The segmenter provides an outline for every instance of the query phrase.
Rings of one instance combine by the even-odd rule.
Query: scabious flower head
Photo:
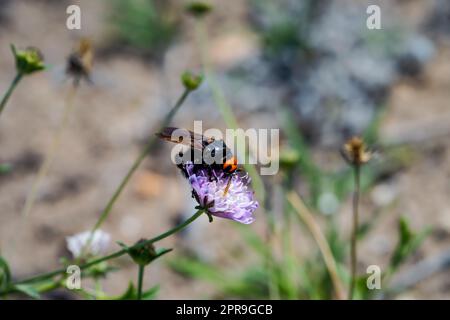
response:
[[[182,166],[182,169],[188,179],[192,189],[192,193],[201,208],[205,209],[207,214],[213,216],[229,219],[245,224],[250,224],[255,220],[253,214],[259,203],[255,200],[254,193],[249,187],[250,181],[248,174],[242,175],[234,174],[230,176],[220,170],[211,168],[201,165],[196,165],[188,163]],[[231,181],[228,192],[224,192],[230,177]]]
[[[24,50],[17,50],[14,45],[11,45],[11,49],[15,58],[16,62],[16,66],[17,72],[26,75],[45,69],[45,66],[43,61],[43,57],[39,50],[36,48],[31,47]]]
[[[100,230],[96,230],[91,238],[91,231],[86,231],[66,238],[67,248],[72,254],[74,258],[78,258],[83,255],[94,256],[104,254],[108,248],[111,238],[109,234]],[[88,244],[89,239],[90,243]]]

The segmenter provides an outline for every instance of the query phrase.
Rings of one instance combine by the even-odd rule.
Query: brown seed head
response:
[[[371,158],[371,152],[367,150],[364,141],[359,137],[353,137],[347,141],[344,145],[342,151],[342,155],[346,161],[353,165],[361,165],[367,163]]]
[[[67,61],[66,71],[68,75],[72,77],[75,85],[79,84],[80,80],[84,78],[86,81],[91,82],[90,74],[92,70],[93,56],[94,55],[91,41],[85,38],[80,40],[78,47],[71,54],[68,58]]]

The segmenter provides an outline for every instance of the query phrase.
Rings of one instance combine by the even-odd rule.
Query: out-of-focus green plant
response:
[[[5,289],[9,286],[11,279],[11,275],[9,266],[7,262],[4,258],[0,256],[0,290],[4,290]]]
[[[216,292],[213,298],[220,299],[271,299],[269,278],[273,280],[279,299],[332,299],[336,298],[334,285],[329,271],[326,267],[323,258],[317,251],[307,256],[301,258],[286,255],[280,259],[274,259],[272,268],[265,267],[267,255],[271,249],[262,237],[257,235],[252,229],[242,229],[241,234],[249,248],[257,254],[257,258],[255,262],[239,272],[204,261],[197,256],[174,257],[168,261],[169,266],[175,271],[186,277],[207,282],[214,286]],[[390,264],[382,275],[383,285],[383,292],[389,290],[389,278],[397,269],[400,264],[406,261],[418,248],[430,230],[426,229],[416,234],[409,229],[404,220],[400,218],[399,225],[399,242],[395,248]],[[343,240],[336,226],[328,230],[327,239],[333,256],[336,261],[338,275],[342,281],[348,282],[350,278],[346,267],[348,242]],[[381,293],[379,290],[369,290],[367,286],[367,275],[363,276],[359,275],[356,279],[353,297],[357,299],[369,299]],[[286,272],[286,260],[293,265],[294,274]],[[298,287],[293,288],[293,277],[298,277]],[[358,239],[362,240],[366,233]]]
[[[385,279],[396,271],[397,271],[401,264],[405,262],[407,258],[413,254],[418,248],[430,232],[430,228],[426,228],[418,233],[412,231],[409,225],[408,221],[405,217],[401,217],[398,222],[398,230],[399,238],[396,246],[390,260],[389,269],[386,274]]]
[[[158,141],[156,136],[152,135],[143,149],[127,172],[123,179],[106,205],[92,230],[92,235],[100,227],[110,214],[115,203],[119,197],[133,175],[147,156],[157,141]],[[176,102],[174,106],[171,108],[162,121],[158,133],[165,127],[169,125],[178,111],[185,101],[191,92],[195,91],[202,82],[203,77],[195,75],[190,72],[185,72],[181,77],[181,82],[183,83],[185,90]],[[185,81],[188,76],[189,82]],[[88,242],[89,245],[91,239]]]
[[[294,60],[299,61],[303,58],[307,58],[313,50],[310,39],[309,31],[314,14],[313,15],[317,1],[307,0],[299,2],[285,1],[280,1],[274,2],[253,0],[251,3],[253,10],[257,15],[255,27],[259,34],[264,52],[273,61],[280,62],[287,67],[290,62]]]
[[[1,163],[0,166],[0,176],[2,175],[6,175],[12,172],[13,168],[11,164],[7,163]]]
[[[3,259],[0,262],[0,268],[2,268],[0,274],[5,274],[1,277],[7,281],[2,281],[0,289],[0,297],[13,293],[24,293],[34,298],[38,298],[37,294],[62,287],[66,276],[66,266],[59,269],[42,274],[26,279],[13,282],[12,283],[7,261]],[[205,213],[204,209],[199,209],[193,215],[182,223],[171,229],[153,238],[139,242],[130,247],[126,247],[111,254],[105,256],[93,258],[86,261],[76,261],[77,263],[84,262],[78,265],[81,271],[85,271],[98,266],[110,260],[115,259],[124,255],[129,254],[130,251],[135,252],[140,252],[140,249],[150,245],[174,234],[183,229]],[[160,249],[155,255],[151,257],[151,261],[156,259],[171,251],[170,249]],[[141,294],[137,293],[136,297],[144,297],[145,292],[141,290]],[[84,294],[88,293],[80,291]]]
[[[212,10],[212,6],[208,3],[200,1],[193,1],[195,2],[188,3],[186,6],[186,11],[193,16],[197,18],[200,18],[205,16]]]
[[[104,296],[100,298],[103,300],[135,300],[139,298],[139,299],[146,300],[153,300],[156,296],[157,295],[159,290],[159,286],[158,285],[153,287],[148,290],[145,291],[139,296],[138,290],[135,288],[132,282],[130,282],[128,287],[126,291],[121,295],[116,297],[112,297]]]
[[[152,243],[146,244],[147,240],[145,239],[141,239],[135,244],[145,244],[140,246],[127,247],[124,243],[118,243],[124,248],[125,248],[132,259],[138,267],[138,278],[137,297],[136,295],[137,300],[143,299],[143,282],[145,267],[153,261],[159,257],[173,250],[171,249],[160,249],[157,251]]]
[[[294,251],[285,250],[281,257],[275,258],[269,242],[250,228],[240,229],[245,244],[257,254],[258,260],[240,272],[229,272],[226,267],[220,268],[197,257],[176,257],[169,260],[169,266],[174,270],[188,277],[206,281],[213,285],[217,291],[215,298],[267,299],[272,297],[271,291],[276,290],[277,298],[286,299],[336,299],[335,283],[319,249],[304,257],[298,257]],[[287,194],[296,184],[294,177],[298,177],[309,188],[307,205],[315,212],[323,210],[320,199],[327,191],[335,195],[336,212],[352,192],[352,170],[347,168],[330,171],[321,169],[313,160],[310,148],[293,121],[293,116],[286,110],[283,129],[290,147],[280,154],[280,168],[284,181],[281,185],[283,189],[282,193]],[[314,215],[313,219],[320,218],[325,221],[323,233],[331,253],[326,254],[335,261],[337,277],[344,283],[350,283],[350,273],[348,269],[348,255],[350,244],[347,237],[338,226],[335,213],[320,216]],[[422,231],[417,234],[411,231],[402,218],[399,223],[399,243],[394,250],[390,265],[382,275],[383,281],[383,289],[389,287],[389,276],[396,271],[399,264],[415,253],[428,231]],[[397,166],[405,166],[405,162],[396,160],[392,156],[396,154],[390,150],[386,156],[387,160],[382,163],[374,163],[361,170],[361,195],[369,190],[381,175],[386,173],[386,162],[394,161]],[[367,289],[367,275],[356,275],[353,298],[360,299],[371,299],[380,291]],[[361,222],[356,231],[356,241],[361,241],[367,236],[382,216],[382,209],[377,209],[372,214],[371,219]],[[379,116],[374,121],[364,135],[373,143],[378,141]],[[272,221],[279,228],[292,213],[292,209],[285,205],[281,222],[278,218]],[[311,231],[311,227],[300,221],[300,225]],[[270,256],[271,268],[267,267],[267,256]],[[290,220],[289,225],[293,225],[294,220]]]
[[[75,261],[83,272],[85,276],[91,277],[97,280],[113,270],[105,262],[119,257],[126,254],[131,254],[133,258],[139,265],[138,289],[136,297],[140,299],[148,296],[142,289],[143,276],[144,266],[143,261],[143,256],[138,257],[142,247],[149,246],[156,242],[177,232],[185,227],[199,217],[205,210],[199,209],[194,215],[183,223],[160,235],[151,239],[140,242],[131,247],[126,247],[112,254],[99,258],[89,259],[85,254],[85,249],[89,248],[95,232],[102,224],[110,213],[115,203],[131,177],[148,154],[150,150],[157,141],[157,137],[152,134],[147,144],[130,168],[122,181],[108,202],[105,208],[93,228],[90,236],[81,250],[80,256]],[[6,260],[2,258],[0,262],[0,296],[19,292],[27,295],[33,298],[38,298],[39,293],[59,288],[63,286],[63,280],[65,279],[66,267],[69,263],[63,259],[62,262],[65,266],[59,269],[15,282],[11,282],[10,272]],[[168,112],[162,121],[160,131],[170,123],[190,93],[198,88],[202,81],[202,77],[187,72],[181,77],[181,81],[185,88],[183,93],[172,108]],[[172,250],[164,249],[158,251],[153,255],[147,255],[148,263]],[[93,296],[89,292],[85,292],[81,289],[80,293],[86,297]],[[100,293],[95,296],[102,296]]]
[[[126,46],[133,48],[137,51],[157,59],[161,58],[163,54],[176,35],[178,22],[173,3],[171,1],[157,0],[130,0],[128,1],[116,0],[111,1],[112,9],[111,21],[114,29],[115,42],[121,43]]]
[[[200,58],[204,71],[205,78],[208,82],[216,105],[227,127],[236,130],[239,128],[237,117],[235,115],[231,106],[228,102],[226,97],[223,91],[217,82],[217,78],[213,67],[210,62],[209,56],[208,37],[207,27],[204,22],[204,16],[214,8],[208,5],[208,10],[202,11],[202,15],[194,14],[196,25],[196,39],[198,48],[200,52]],[[265,193],[265,188],[263,182],[254,165],[245,162],[242,164],[251,177],[254,190],[259,202],[264,203]],[[234,139],[236,139],[237,145],[243,146],[245,137],[241,134],[236,134]],[[193,7],[202,6],[202,3],[194,3],[187,6],[187,12],[192,14]],[[248,158],[250,150],[239,150],[243,159]]]

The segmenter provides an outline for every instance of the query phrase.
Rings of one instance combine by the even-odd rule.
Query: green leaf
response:
[[[13,168],[11,164],[7,163],[1,163],[0,166],[0,175],[5,175],[9,173],[11,173],[11,172]]]
[[[121,295],[115,298],[115,300],[133,300],[137,298],[137,292],[131,280],[126,291]]]
[[[252,247],[257,253],[263,257],[265,257],[269,254],[271,253],[263,239],[252,229],[247,227],[247,226],[238,224],[240,225],[236,225],[241,235],[244,239],[244,242]]]
[[[39,293],[33,286],[29,285],[21,284],[19,284],[14,286],[15,290],[16,290],[34,299],[40,299],[40,295]]]
[[[132,282],[130,281],[127,288],[125,292],[120,295],[116,296],[111,296],[103,295],[105,294],[94,296],[98,300],[133,300],[137,299],[137,291]]]
[[[119,271],[118,270],[118,268],[113,266],[109,265],[107,261],[106,261],[99,263],[92,266],[83,271],[83,276],[86,277],[91,277],[95,279],[104,278],[111,272]]]
[[[393,254],[391,258],[390,264],[391,272],[395,271],[407,258],[415,252],[429,233],[431,229],[426,228],[417,234],[412,231],[406,218],[401,217],[399,221],[398,226],[399,240]]]
[[[144,300],[151,300],[155,299],[159,291],[160,287],[159,285],[155,285],[155,286],[144,292],[143,291],[142,298]]]
[[[225,298],[232,297],[230,298],[249,299],[265,299],[269,298],[269,294],[268,277],[267,268],[262,268],[259,264],[258,266],[250,267],[236,276],[228,277],[227,282],[219,289]],[[281,287],[279,279],[280,279],[280,270],[278,267],[276,270],[276,283]]]
[[[204,262],[198,259],[194,258],[177,258],[169,260],[169,266],[174,270],[186,276],[201,279],[208,281],[217,285],[222,285],[227,282],[226,278],[219,268]]]
[[[368,145],[371,145],[379,141],[379,137],[380,127],[382,123],[382,120],[384,120],[385,110],[385,106],[379,106],[378,110],[375,115],[373,119],[369,125],[365,130],[363,134],[363,137],[365,141]]]
[[[316,208],[318,198],[321,192],[323,179],[324,174],[320,171],[313,161],[310,149],[307,144],[295,121],[295,117],[290,110],[284,110],[283,119],[284,117],[284,129],[290,145],[301,155],[299,158],[298,163],[301,173],[307,180],[311,195],[311,203],[307,203],[315,208]]]
[[[141,53],[150,54],[153,58],[157,58],[161,56],[175,37],[177,33],[178,29],[177,17],[172,14],[173,5],[167,1],[143,0],[130,0],[126,1],[118,0],[113,0],[111,4],[111,9],[110,22],[112,25],[112,34],[116,43],[121,43],[122,46],[128,46]]]
[[[1,256],[0,257],[0,289],[4,290],[5,289],[10,285],[11,279],[11,275],[9,266],[6,260]]]
[[[367,276],[358,276],[356,280],[356,283],[354,295],[354,299],[367,300],[372,299],[376,297],[376,295],[380,293],[380,290],[372,290],[368,288],[367,283]]]

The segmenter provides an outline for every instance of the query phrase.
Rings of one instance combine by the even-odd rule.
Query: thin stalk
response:
[[[123,255],[127,254],[130,249],[138,249],[144,246],[157,242],[174,234],[183,229],[198,218],[202,214],[204,213],[204,209],[200,209],[188,219],[179,225],[153,238],[136,244],[132,247],[120,250],[106,256],[101,257],[85,263],[79,266],[80,270],[83,270],[99,263],[117,258]],[[12,287],[0,293],[1,296],[8,293],[14,291],[13,286],[18,284],[31,283],[41,281],[52,278],[58,275],[66,274],[66,268],[61,268],[56,270],[46,273],[28,278],[14,283]],[[160,255],[167,253],[168,251],[161,251]]]
[[[153,135],[150,139],[129,170],[116,190],[104,209],[101,214],[97,222],[92,230],[91,238],[93,233],[99,228],[108,216],[121,193],[129,181],[131,177],[153,147],[156,141],[157,141],[156,136]],[[161,129],[165,127],[170,123],[172,119],[191,91],[186,89],[178,100],[175,105],[166,116],[162,123]]]
[[[236,118],[231,107],[227,101],[225,96],[218,83],[213,69],[209,60],[208,49],[208,38],[203,19],[196,19],[196,33],[197,45],[200,52],[201,62],[203,66],[205,75],[208,81],[217,107],[222,116],[227,127],[236,130],[239,126]],[[243,165],[245,169],[249,174],[252,179],[253,186],[257,198],[262,202],[264,202],[265,194],[265,188],[263,182],[256,169],[252,164],[244,163]],[[239,146],[245,146],[245,139],[239,135],[236,138],[238,139],[237,144]]]
[[[75,86],[70,89],[67,96],[65,104],[61,123],[54,135],[48,152],[43,163],[40,168],[34,180],[32,185],[31,190],[26,199],[24,207],[22,211],[22,215],[25,219],[29,215],[33,207],[34,203],[36,199],[38,189],[43,180],[46,176],[48,172],[60,145],[62,134],[67,126],[71,113],[74,107],[74,100],[76,92],[77,87]]]
[[[132,176],[146,157],[150,151],[154,146],[157,140],[156,136],[152,135],[145,146],[132,165],[121,182],[103,210],[99,218],[93,228],[92,228],[90,236],[83,249],[81,255],[82,257],[85,248],[89,246],[91,242],[95,231],[100,228],[100,227],[109,215],[114,205],[127,184]],[[169,112],[164,119],[161,126],[160,131],[169,124],[177,112],[188,96],[191,90],[186,89],[177,101],[173,108]]]
[[[208,50],[208,40],[207,33],[203,19],[196,19],[195,23],[196,33],[196,39],[202,66],[203,66],[205,76],[210,86],[214,101],[227,127],[233,129],[238,129],[239,125],[231,107],[227,100],[216,79],[216,76],[209,59]],[[280,295],[276,276],[276,262],[271,252],[268,252],[266,259],[268,273],[269,293],[270,299],[279,299]],[[245,169],[249,174],[252,179],[252,183],[257,198],[263,203],[265,202],[265,192],[266,192],[264,184],[254,165],[245,162],[243,165]],[[274,241],[273,233],[276,232],[269,227],[269,233],[268,237],[269,245],[272,246]],[[245,145],[245,139],[237,135],[237,145]],[[264,207],[261,205],[260,210],[264,212]],[[244,149],[244,153],[249,152]]]
[[[297,213],[299,218],[303,221],[311,233],[316,242],[323,257],[326,266],[330,275],[336,295],[337,299],[341,300],[345,300],[345,290],[337,271],[337,265],[331,250],[327,241],[319,226],[315,220],[314,217],[297,193],[292,191],[288,193],[287,198]]]
[[[298,289],[299,287],[297,283],[297,269],[295,265],[295,257],[296,257],[292,239],[292,225],[293,225],[290,212],[286,210],[283,212],[282,237],[283,263],[284,274],[286,275],[286,279],[288,279],[287,285],[287,289],[288,299],[298,299]]]
[[[1,114],[7,103],[11,95],[17,86],[21,79],[22,79],[23,75],[22,73],[17,73],[10,85],[10,86],[4,95],[0,103],[0,114]]]
[[[139,265],[138,268],[138,287],[137,300],[141,300],[142,298],[142,291],[143,281],[145,265]]]
[[[95,288],[95,296],[101,296],[103,294],[102,285],[100,279],[97,277],[94,278]]]
[[[277,279],[276,263],[272,248],[274,247],[276,236],[276,225],[274,220],[271,214],[266,216],[268,217],[267,232],[267,241],[269,250],[266,251],[265,258],[267,267],[269,295],[269,300],[276,300],[280,299],[280,292]]]
[[[351,238],[351,280],[348,299],[352,301],[353,297],[356,283],[357,273],[357,243],[358,229],[359,221],[358,223],[359,207],[360,185],[360,167],[358,164],[354,164],[353,169],[354,167],[354,182],[353,205],[353,222]]]

